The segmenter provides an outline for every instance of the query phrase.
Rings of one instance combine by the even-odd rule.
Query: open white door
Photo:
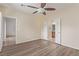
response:
[[[57,18],[55,21],[56,25],[55,28],[56,26],[55,30],[56,28],[55,33],[56,31],[55,37],[56,35],[55,40],[55,41],[57,44],[61,44],[61,39],[60,35],[61,37],[60,33],[61,35],[60,30],[60,25],[61,27],[60,22],[60,18]]]
[[[2,16],[0,11],[0,52],[2,50],[3,40],[2,41],[3,36],[2,33]]]

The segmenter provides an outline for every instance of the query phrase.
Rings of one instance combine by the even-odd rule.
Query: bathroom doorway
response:
[[[55,32],[56,34],[55,30],[55,26],[56,26],[53,22],[52,27],[52,36],[51,34],[52,38],[53,43],[55,40]]]
[[[61,27],[60,29],[61,25],[60,21],[61,23],[60,18],[56,17],[58,18],[53,18],[53,20],[51,20],[48,24],[48,32],[47,30],[48,34],[48,38],[51,42],[59,44],[61,44]]]
[[[60,21],[61,23],[60,18],[57,18],[53,20],[52,25],[52,36],[51,37],[53,42],[60,44],[61,44],[61,27],[60,29],[61,25]]]
[[[53,18],[52,20],[47,20],[49,21],[44,22],[43,28],[41,34],[41,38],[45,40],[48,40],[54,43],[61,44],[61,30],[60,26],[61,28],[61,23],[59,22],[61,22],[59,17],[55,17],[57,18]]]

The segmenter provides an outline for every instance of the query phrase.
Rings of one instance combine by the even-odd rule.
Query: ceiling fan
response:
[[[40,8],[33,6],[21,4],[21,6],[25,6],[36,9],[35,13],[34,11],[33,14],[38,13],[42,13],[40,14],[46,15],[46,11],[53,11],[57,9],[53,8],[45,8],[46,4],[47,3],[41,3],[41,4]]]

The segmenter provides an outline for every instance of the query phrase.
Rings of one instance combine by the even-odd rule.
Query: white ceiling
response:
[[[27,7],[28,6],[23,6],[22,8],[21,3],[7,3],[5,4],[0,4],[1,5],[11,7],[15,9],[19,10],[23,12],[32,14],[36,9]],[[79,4],[73,4],[69,3],[71,4],[65,3],[47,3],[45,7],[50,7],[48,8],[52,7],[50,8],[56,8],[56,12],[58,10],[64,9],[64,8],[76,5],[79,5]],[[36,7],[40,7],[40,3],[23,3],[26,5],[31,5]],[[53,12],[55,11],[50,11]],[[48,10],[48,12],[49,12],[49,11]]]

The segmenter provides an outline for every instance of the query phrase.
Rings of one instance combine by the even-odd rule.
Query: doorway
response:
[[[53,18],[53,20],[49,20],[45,22],[44,21],[43,28],[41,33],[41,37],[42,39],[50,41],[54,43],[61,44],[61,30],[60,32],[61,28],[60,30],[61,25],[60,21],[61,23],[60,18],[56,17],[57,18]]]
[[[55,36],[56,38],[55,33],[56,35],[55,29],[56,27],[54,26],[56,26],[54,22],[52,25],[52,30],[51,35],[52,39],[51,39],[54,43],[55,40]]]
[[[52,32],[51,37],[53,42],[59,44],[61,44],[61,31],[59,30],[61,30],[60,26],[61,28],[60,22],[60,18],[57,18],[53,20],[52,25],[52,29],[51,27],[52,31],[51,34]]]
[[[61,28],[61,24],[60,21],[61,23],[60,18],[53,18],[53,20],[49,21],[48,26],[47,30],[48,29],[47,33],[49,34],[47,36],[49,37],[47,39],[54,43],[61,44],[61,31],[59,30],[61,30],[60,26]]]
[[[3,17],[3,46],[8,46],[16,44],[16,18],[8,17]]]

